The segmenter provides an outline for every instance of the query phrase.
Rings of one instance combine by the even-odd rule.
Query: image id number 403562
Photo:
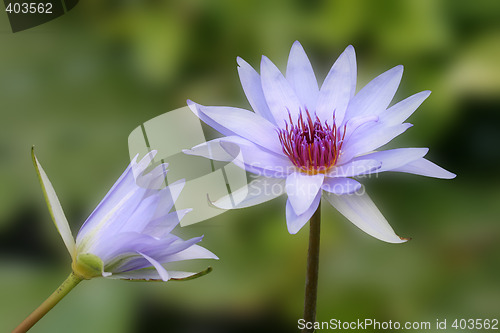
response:
[[[28,14],[28,13],[32,14],[36,13],[41,14],[52,14],[52,3],[48,2],[47,3],[25,2],[21,2],[19,3],[15,2],[13,3],[8,3],[6,10],[7,13],[24,14]]]

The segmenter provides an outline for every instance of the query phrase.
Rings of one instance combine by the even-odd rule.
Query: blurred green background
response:
[[[37,154],[58,193],[74,233],[128,164],[127,136],[142,123],[165,112],[184,106],[187,98],[206,105],[228,105],[249,108],[239,83],[235,60],[238,55],[257,68],[264,53],[284,71],[291,43],[299,39],[309,55],[321,83],[333,62],[347,45],[354,44],[358,62],[358,89],[381,72],[401,63],[406,68],[396,101],[428,88],[434,92],[410,119],[415,126],[391,145],[431,147],[429,158],[458,175],[452,182],[403,174],[384,174],[367,182],[368,191],[397,233],[414,239],[403,245],[386,244],[364,234],[324,203],[323,212],[318,314],[319,321],[373,318],[379,321],[425,321],[448,320],[448,332],[454,318],[500,318],[500,174],[500,2],[495,0],[289,1],[161,1],[113,1],[83,0],[71,12],[44,25],[12,34],[5,13],[0,16],[0,332],[10,331],[61,283],[69,272],[70,257],[50,220],[30,158],[30,147],[36,144]],[[308,227],[293,236],[286,231],[283,200],[278,199],[259,206],[226,213],[208,221],[179,230],[184,235],[205,235],[202,245],[215,252],[222,260],[200,262],[201,268],[211,264],[215,271],[201,279],[180,283],[132,283],[99,279],[82,283],[33,328],[32,332],[295,332],[302,310]]]

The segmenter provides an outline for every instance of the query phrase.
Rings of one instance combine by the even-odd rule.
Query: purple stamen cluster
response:
[[[285,122],[285,129],[279,129],[278,134],[282,147],[283,151],[295,166],[305,173],[310,174],[324,173],[336,163],[341,149],[344,135],[340,136],[335,123],[335,116],[333,116],[331,126],[325,121],[323,124],[318,117],[314,121],[307,109],[305,118],[301,110],[295,124],[289,112],[289,123]]]

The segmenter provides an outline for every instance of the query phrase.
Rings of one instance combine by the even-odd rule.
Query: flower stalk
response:
[[[77,285],[83,280],[83,279],[72,272],[68,277],[47,299],[36,309],[19,325],[11,333],[23,333],[28,331],[32,327],[46,314],[63,298]]]
[[[321,205],[320,203],[317,209],[310,219],[310,225],[309,244],[307,262],[304,310],[304,317],[305,322],[314,322],[316,317],[316,306],[317,300],[318,280],[319,262],[320,240]],[[314,328],[305,328],[301,331],[304,333],[313,332]]]

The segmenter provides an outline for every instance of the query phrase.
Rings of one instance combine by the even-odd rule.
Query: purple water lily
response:
[[[165,187],[164,183],[167,171],[167,164],[160,164],[149,172],[144,172],[157,152],[151,151],[139,163],[136,156],[111,189],[85,222],[78,233],[75,244],[67,221],[55,192],[48,178],[34,154],[33,158],[52,217],[72,258],[72,267],[75,275],[84,279],[100,276],[111,278],[130,280],[156,280],[183,279],[191,277],[196,273],[183,272],[167,270],[164,265],[170,262],[193,259],[218,259],[213,253],[195,243],[201,242],[202,237],[197,237],[187,240],[182,240],[171,233],[189,209],[170,212],[184,185],[184,179]]]
[[[429,95],[431,91],[423,91],[407,98],[388,108],[398,88],[403,72],[403,66],[397,66],[381,74],[356,93],[356,80],[357,72],[354,48],[349,45],[334,64],[320,88],[307,55],[299,42],[295,42],[291,49],[285,77],[267,57],[262,57],[260,75],[243,59],[238,58],[238,70],[243,89],[254,112],[231,107],[204,106],[188,101],[191,110],[202,120],[225,136],[194,147],[184,153],[225,161],[230,161],[258,176],[247,187],[217,201],[215,205],[225,209],[246,207],[261,203],[286,193],[288,197],[286,205],[286,217],[289,233],[296,234],[317,210],[322,196],[355,225],[367,233],[386,242],[399,243],[406,241],[397,235],[354,177],[387,171],[404,172],[438,178],[450,179],[456,176],[424,158],[429,148],[405,148],[376,151],[413,125],[404,122]]]

